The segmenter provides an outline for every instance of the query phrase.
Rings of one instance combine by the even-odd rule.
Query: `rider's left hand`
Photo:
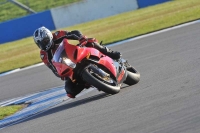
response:
[[[83,46],[87,44],[88,40],[86,36],[82,36],[79,40],[81,46]]]

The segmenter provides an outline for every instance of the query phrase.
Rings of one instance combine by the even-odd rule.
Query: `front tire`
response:
[[[100,90],[101,90],[109,94],[114,94],[119,93],[120,89],[120,88],[121,87],[116,84],[109,84],[102,81],[98,78],[93,75],[88,68],[87,68],[83,70],[82,75],[83,80],[88,83],[92,85]]]

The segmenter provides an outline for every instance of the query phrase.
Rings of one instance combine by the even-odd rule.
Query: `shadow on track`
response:
[[[111,94],[101,93],[103,94],[100,94],[93,96],[83,99],[75,101],[71,100],[71,101],[65,104],[55,107],[52,108],[43,112],[38,114],[34,114],[33,116],[28,116],[31,118],[26,118],[28,119],[22,121],[18,123],[17,124],[25,122],[31,120],[35,119],[49,115],[65,110],[76,107],[82,105],[98,100],[104,98],[111,96]]]
[[[42,117],[50,115],[61,111],[76,107],[82,105],[98,100],[111,96],[113,95],[105,93],[100,93],[102,94],[98,94],[84,99],[82,99],[75,101],[77,99],[72,100],[74,99],[70,100],[71,99],[66,100],[67,103],[60,103],[63,105],[59,105],[46,110],[45,111],[41,113],[41,112],[37,114],[33,114],[33,115],[28,117],[28,118],[23,119],[25,120],[21,120],[21,121],[11,125],[14,125],[28,121],[36,119]],[[128,87],[129,86],[124,86],[120,89],[124,89]],[[71,101],[68,101],[69,100]]]
[[[49,115],[65,110],[76,107],[82,105],[98,100],[111,96],[113,95],[105,93],[100,93],[102,94],[98,94],[84,99],[82,99],[75,101],[73,99],[69,102],[65,104],[55,107],[52,108],[44,112],[32,117],[33,118],[30,118],[24,121],[23,122],[34,119],[45,116]],[[120,89],[124,89],[128,87],[130,86],[124,86]]]

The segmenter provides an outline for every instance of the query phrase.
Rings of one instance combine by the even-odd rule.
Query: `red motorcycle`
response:
[[[70,44],[69,43],[66,38],[60,44],[55,53],[53,57],[52,62],[56,69],[60,77],[69,77],[72,81],[83,85],[87,88],[93,86],[100,90],[110,94],[115,94],[119,92],[122,84],[123,83],[130,85],[133,85],[139,82],[140,78],[140,74],[124,59],[121,58],[117,61],[114,60],[98,51],[97,49],[88,47],[81,46],[77,46]]]

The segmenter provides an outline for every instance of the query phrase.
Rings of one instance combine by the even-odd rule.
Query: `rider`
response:
[[[60,77],[57,72],[57,71],[53,65],[51,60],[52,60],[54,54],[59,45],[59,43],[61,43],[64,38],[74,40],[78,40],[80,44],[85,46],[88,47],[93,47],[95,48],[104,54],[116,60],[118,60],[119,59],[121,55],[120,52],[115,51],[115,52],[112,51],[106,47],[99,45],[96,39],[94,38],[87,38],[86,36],[82,35],[80,31],[76,30],[70,31],[65,31],[63,30],[57,31],[54,33],[50,33],[52,32],[48,29],[44,27],[39,27],[41,28],[36,29],[33,35],[34,40],[37,45],[41,50],[40,52],[40,56],[45,65],[50,68],[57,77]],[[64,78],[66,79],[60,78],[63,80],[65,80],[65,89],[67,93],[68,97],[73,98],[85,88],[83,86],[76,83],[74,83],[68,78]]]

